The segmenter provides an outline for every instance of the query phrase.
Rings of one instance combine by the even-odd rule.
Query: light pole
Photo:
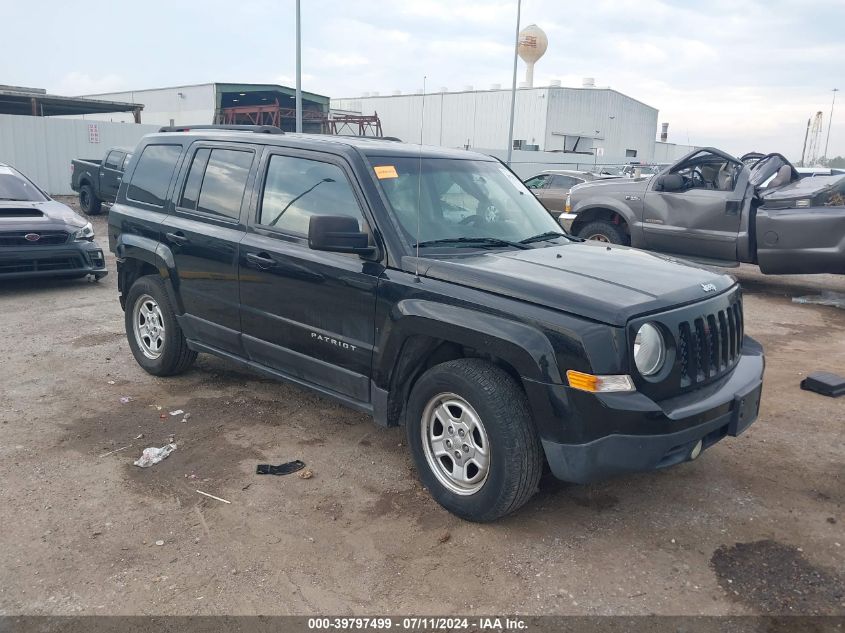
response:
[[[513,71],[511,100],[509,129],[507,153],[507,158],[506,162],[509,167],[511,163],[513,146],[513,135],[515,111],[515,104],[517,81],[517,66],[519,43],[520,20],[521,8],[521,0],[517,0],[517,7],[516,33],[514,47]]]
[[[301,79],[301,30],[300,7],[300,0],[296,0],[296,74],[295,121],[295,129],[297,133],[302,133],[302,102]]]
[[[829,142],[832,123],[833,112],[835,103],[836,92],[838,92],[839,88],[835,88],[831,91],[833,92],[833,96],[830,115],[824,155],[827,160],[828,158],[828,146]]]

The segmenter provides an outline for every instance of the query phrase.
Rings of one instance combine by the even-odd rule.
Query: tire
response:
[[[195,361],[197,353],[188,347],[183,332],[179,326],[163,280],[159,277],[151,275],[139,278],[131,287],[127,295],[125,315],[125,326],[130,348],[138,364],[148,373],[158,376],[170,376],[185,372]],[[145,313],[142,324],[139,313],[143,309]]]
[[[480,359],[460,359],[439,364],[425,372],[414,385],[407,404],[407,439],[421,481],[440,505],[457,516],[473,522],[490,522],[515,511],[527,502],[537,489],[544,461],[541,445],[532,420],[525,395],[514,379],[493,364]],[[454,472],[461,472],[464,481],[455,481]],[[456,450],[461,454],[461,466],[453,456]]]
[[[82,211],[87,215],[100,215],[102,208],[102,202],[97,197],[91,185],[87,184],[81,186],[79,196],[79,201]]]
[[[578,236],[584,239],[616,244],[625,245],[629,243],[628,237],[621,225],[616,224],[603,220],[597,220],[584,225],[578,232]]]

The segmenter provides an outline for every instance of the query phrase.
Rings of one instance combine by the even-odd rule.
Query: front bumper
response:
[[[3,247],[0,251],[0,280],[40,277],[79,277],[91,274],[101,278],[107,274],[103,249],[94,241],[80,241],[51,246],[39,246]]]
[[[540,425],[542,442],[549,465],[554,475],[561,480],[577,483],[588,483],[621,474],[659,469],[692,459],[693,450],[701,440],[701,450],[706,449],[728,435],[737,436],[755,421],[758,414],[765,361],[761,346],[746,336],[742,357],[732,372],[718,381],[693,392],[658,403],[639,393],[599,394],[575,393],[559,385],[553,386],[556,394],[565,389],[570,397],[564,405],[570,414],[564,423],[564,435],[583,436],[589,434],[591,424],[608,432],[587,441],[571,442],[548,436],[543,430],[551,428],[547,421]],[[590,400],[599,406],[582,406]],[[537,394],[537,382],[529,390]]]

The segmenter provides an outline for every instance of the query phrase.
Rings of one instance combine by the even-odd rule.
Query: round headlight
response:
[[[664,365],[666,354],[666,346],[662,335],[657,327],[651,323],[646,323],[638,329],[634,343],[634,362],[641,375],[646,376],[651,376],[659,372]]]

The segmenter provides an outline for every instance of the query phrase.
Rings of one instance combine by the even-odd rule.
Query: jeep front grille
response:
[[[743,334],[742,306],[740,302],[734,302],[725,309],[698,317],[690,321],[680,322],[678,329],[678,358],[680,366],[680,386],[685,387],[706,381],[724,373],[733,367],[739,359],[741,353]]]

